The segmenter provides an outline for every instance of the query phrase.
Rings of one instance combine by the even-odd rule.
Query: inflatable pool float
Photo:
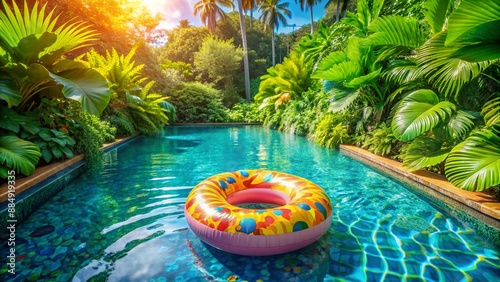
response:
[[[256,256],[261,255],[270,255],[288,252],[307,246],[321,237],[329,228],[331,224],[332,205],[327,195],[322,188],[310,181],[296,176],[279,172],[264,170],[241,170],[234,172],[228,172],[215,175],[204,180],[194,187],[187,198],[184,211],[188,223],[193,232],[204,242],[214,247],[231,253]],[[273,204],[277,207],[263,209],[238,207],[238,205],[251,203]]]

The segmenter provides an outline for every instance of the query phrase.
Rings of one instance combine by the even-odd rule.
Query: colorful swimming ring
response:
[[[185,208],[185,214],[188,224],[196,235],[206,243],[222,250],[233,253],[247,255],[270,255],[288,252],[307,246],[321,237],[329,228],[331,224],[332,205],[327,195],[322,188],[308,180],[289,174],[265,170],[239,170],[241,171],[223,173],[207,178],[192,189],[186,201]],[[250,203],[265,203],[279,205],[273,208],[261,209],[244,208],[236,205]]]

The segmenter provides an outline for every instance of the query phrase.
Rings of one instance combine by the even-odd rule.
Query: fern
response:
[[[268,70],[268,74],[263,76],[261,82],[258,92],[254,99],[256,101],[261,103],[261,108],[273,105],[277,108],[288,100],[298,98],[301,94],[309,89],[312,85],[312,81],[310,77],[312,70],[311,64],[306,62],[305,57],[292,54],[290,58],[285,58],[283,63],[269,69]]]

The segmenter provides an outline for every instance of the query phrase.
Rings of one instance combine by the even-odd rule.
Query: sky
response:
[[[163,15],[164,19],[161,25],[163,28],[170,29],[178,25],[179,21],[186,18],[193,26],[203,26],[198,16],[193,16],[193,5],[201,0],[142,0],[145,6],[146,6],[155,14],[158,12]],[[310,23],[310,15],[309,10],[301,11],[300,6],[293,0],[283,1],[285,2],[289,2],[289,8],[292,13],[292,18],[287,20],[289,25],[296,25],[295,29]],[[314,20],[316,21],[322,18],[325,13],[324,6],[327,1],[323,0],[313,8],[313,12]],[[280,26],[278,32],[279,33],[287,33],[292,32],[293,27],[286,27]],[[259,14],[254,10],[254,17],[258,18]],[[235,10],[236,12],[238,10],[236,5]]]

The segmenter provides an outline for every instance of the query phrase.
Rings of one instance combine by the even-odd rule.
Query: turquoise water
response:
[[[477,235],[475,231],[446,212],[437,209],[394,181],[336,151],[319,147],[305,138],[285,134],[255,126],[238,127],[168,127],[164,135],[153,137],[142,137],[106,155],[104,168],[96,174],[85,173],[38,210],[16,230],[17,276],[7,275],[4,263],[0,272],[2,281],[243,281],[390,281],[496,281],[500,276],[499,252]],[[191,188],[207,177],[221,172],[255,168],[263,168],[290,173],[309,179],[323,187],[331,198],[334,207],[332,227],[319,241],[303,249],[291,253],[267,257],[248,257],[229,254],[205,245],[188,228],[183,213],[184,202]]]

